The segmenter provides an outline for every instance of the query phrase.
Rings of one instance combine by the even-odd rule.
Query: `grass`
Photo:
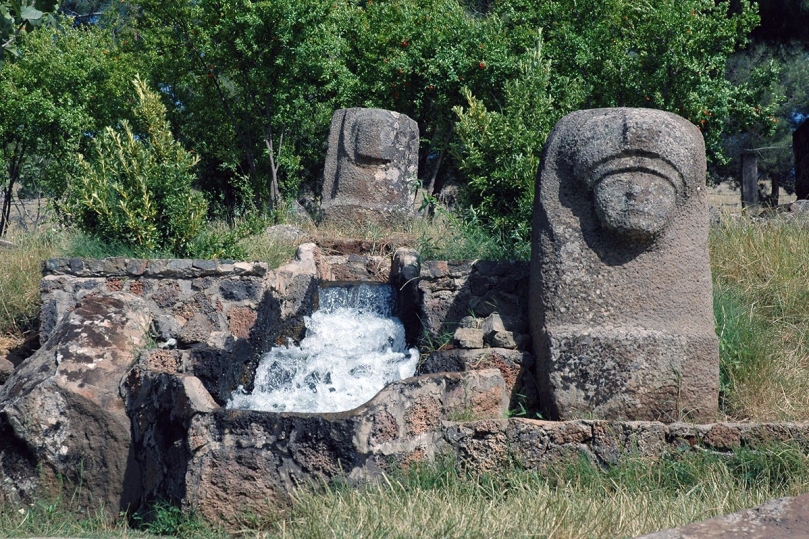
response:
[[[714,285],[714,302],[720,346],[723,409],[730,417],[755,420],[809,420],[809,276],[809,221],[802,219],[789,220],[777,218],[765,221],[756,221],[742,217],[737,219],[726,219],[712,230],[710,243]]]
[[[59,234],[49,232],[34,234],[21,234],[12,238],[17,248],[0,250],[0,339],[17,340],[23,334],[33,329],[39,308],[39,288],[42,261],[60,252],[63,239]]]
[[[399,470],[375,484],[355,489],[339,482],[314,490],[299,491],[289,509],[268,507],[266,514],[245,516],[237,536],[264,538],[319,538],[323,537],[374,538],[444,537],[449,538],[520,537],[594,538],[603,537],[630,537],[752,507],[774,498],[798,494],[809,490],[809,457],[804,449],[788,443],[751,450],[743,448],[732,454],[690,451],[654,459],[629,459],[614,467],[600,467],[583,457],[540,470],[525,470],[516,466],[493,473],[460,472],[454,461],[447,459]],[[60,500],[20,509],[7,504],[0,508],[0,535],[7,537],[71,535],[85,537],[140,537],[168,536],[212,539],[226,536],[222,530],[214,528],[168,504],[157,504],[148,518],[134,517],[130,525],[123,518],[105,521],[102,514],[79,512]]]
[[[573,538],[598,537],[630,537],[695,521],[753,506],[775,497],[797,494],[809,490],[809,459],[798,447],[784,445],[756,451],[743,450],[729,457],[697,452],[672,455],[655,461],[646,459],[629,460],[615,467],[604,469],[583,458],[540,471],[525,471],[517,467],[492,474],[460,473],[451,461],[406,470],[381,483],[362,489],[332,488],[325,493],[302,493],[285,519],[270,522],[258,535],[264,537],[550,537]]]

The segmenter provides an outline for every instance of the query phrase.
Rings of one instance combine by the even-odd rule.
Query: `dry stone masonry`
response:
[[[809,446],[809,424],[713,424],[718,398],[718,353],[713,321],[707,250],[708,215],[704,200],[705,158],[701,134],[683,119],[657,110],[607,109],[574,113],[562,119],[548,138],[537,182],[532,262],[424,261],[412,248],[370,257],[362,241],[300,245],[294,261],[272,270],[264,263],[201,260],[55,259],[43,263],[40,351],[0,375],[0,501],[30,502],[61,478],[83,483],[83,504],[101,503],[118,510],[166,498],[233,527],[247,513],[288,502],[294,489],[309,482],[340,478],[356,483],[371,480],[392,468],[448,454],[462,467],[490,471],[516,463],[531,470],[581,456],[606,466],[625,458],[706,449],[719,454],[780,441]],[[224,408],[237,386],[250,390],[260,356],[272,347],[304,337],[304,320],[318,308],[320,287],[349,281],[393,284],[408,344],[422,346],[417,376],[389,384],[370,401],[350,411],[324,414],[274,413]],[[334,113],[324,181],[322,219],[337,228],[399,221],[413,216],[410,183],[416,176],[418,128],[407,116],[375,109],[345,109]],[[270,231],[306,240],[293,229]],[[537,421],[537,410],[562,421]]]
[[[417,178],[418,164],[419,131],[416,122],[405,115],[381,109],[350,108],[337,110],[333,116],[326,159],[321,205],[322,222],[335,227],[365,226],[369,224],[395,225],[413,216],[413,198],[412,189]]]
[[[542,403],[552,417],[563,419],[590,417],[642,420],[709,420],[715,417],[718,404],[718,341],[713,327],[712,292],[707,246],[708,216],[705,199],[705,155],[703,138],[695,126],[675,115],[653,109],[619,109],[580,110],[561,119],[547,139],[537,180],[534,214],[530,297],[531,332],[537,357]]]

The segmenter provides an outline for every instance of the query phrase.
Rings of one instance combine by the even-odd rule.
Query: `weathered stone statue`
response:
[[[412,188],[417,178],[419,135],[417,123],[405,115],[390,111],[378,109],[351,108],[337,110],[333,115],[325,167],[321,206],[323,222],[337,226],[373,224],[394,224],[413,216],[413,198]]]
[[[552,416],[564,419],[591,417],[642,420],[710,420],[717,413],[719,364],[712,306],[712,292],[707,245],[708,215],[705,199],[705,150],[700,130],[679,116],[657,110],[617,108],[577,111],[561,119],[547,139],[537,180],[534,214],[530,302],[531,331],[537,359],[543,406]]]

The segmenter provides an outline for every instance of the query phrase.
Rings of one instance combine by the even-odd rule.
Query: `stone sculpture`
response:
[[[383,225],[395,224],[414,215],[412,188],[417,177],[419,136],[417,123],[405,115],[390,111],[378,109],[351,108],[337,110],[333,115],[325,167],[321,207],[321,221],[337,227],[363,226],[369,223]]]
[[[536,185],[530,289],[530,314],[542,403],[551,416],[563,419],[590,417],[642,420],[710,420],[718,408],[718,346],[712,310],[712,289],[707,248],[708,214],[705,199],[705,144],[697,128],[679,116],[657,110],[617,108],[573,112],[559,121],[546,142]]]

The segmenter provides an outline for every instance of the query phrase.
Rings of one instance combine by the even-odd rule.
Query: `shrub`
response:
[[[121,120],[119,130],[108,126],[94,143],[94,155],[88,160],[79,155],[80,174],[69,190],[66,203],[67,212],[81,231],[107,241],[132,246],[136,252],[167,251],[179,256],[187,255],[192,241],[204,226],[207,205],[202,195],[190,187],[195,178],[193,169],[199,160],[173,138],[159,95],[149,89],[146,83],[138,77],[134,82],[137,98],[133,113],[141,129],[137,131],[125,120]]]
[[[538,33],[535,47],[522,55],[516,63],[519,75],[505,83],[505,97],[501,111],[492,111],[466,87],[463,91],[469,106],[465,109],[459,106],[453,108],[458,120],[456,129],[459,141],[453,146],[453,153],[458,162],[460,171],[466,175],[467,183],[463,192],[466,205],[474,208],[484,223],[491,226],[511,242],[518,244],[529,241],[535,175],[539,166],[540,155],[545,138],[559,116],[559,111],[547,91],[550,77],[550,62],[543,57],[541,34]]]

